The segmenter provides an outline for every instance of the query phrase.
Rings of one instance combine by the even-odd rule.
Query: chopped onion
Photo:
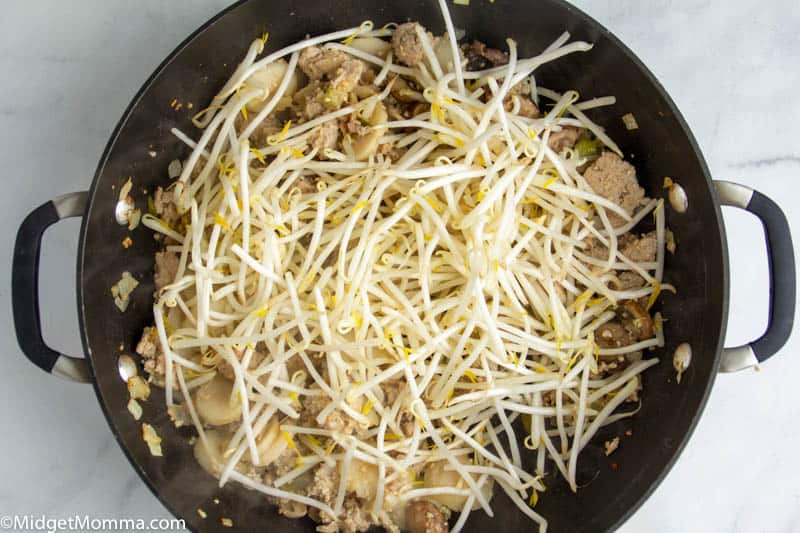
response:
[[[141,406],[135,399],[131,398],[127,405],[127,409],[133,417],[137,422],[141,417],[143,413],[143,410]]]
[[[167,407],[167,412],[175,427],[179,428],[183,426],[191,424],[191,417],[183,405],[174,404]]]
[[[146,423],[142,423],[142,431],[143,439],[148,445],[151,455],[158,457],[163,456],[161,445],[161,439],[151,425]]]
[[[182,164],[180,160],[176,159],[171,161],[168,167],[168,175],[170,179],[175,179],[179,177],[181,173],[182,168]]]
[[[130,378],[127,382],[127,386],[129,393],[131,399],[138,400],[147,400],[150,395],[150,385],[142,377],[137,375]]]
[[[111,287],[111,293],[114,299],[114,302],[120,311],[125,312],[129,304],[129,299],[130,295],[139,284],[139,283],[128,271],[124,271],[119,281]]]
[[[627,114],[623,115],[622,119],[625,126],[627,130],[637,130],[639,127],[637,122],[632,112]]]

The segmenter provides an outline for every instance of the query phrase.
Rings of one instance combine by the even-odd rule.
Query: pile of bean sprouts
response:
[[[465,70],[448,10],[440,0],[452,57],[442,63],[424,38],[426,61],[413,69],[347,46],[352,37],[389,37],[393,27],[373,30],[370,23],[305,40],[262,57],[265,41],[257,39],[211,106],[195,119],[204,132],[197,142],[175,129],[175,134],[193,148],[174,187],[180,212],[189,217],[183,232],[150,214],[142,222],[171,239],[166,249],[181,254],[176,280],[158,292],[153,315],[166,362],[166,402],[185,405],[204,445],[209,446],[189,392],[214,377],[202,361],[219,357],[234,369],[234,399],[242,404],[241,424],[230,442],[219,484],[234,480],[272,496],[303,503],[333,517],[341,514],[348,468],[354,459],[377,466],[379,479],[372,512],[382,511],[385,483],[405,477],[412,466],[444,459],[461,478],[457,486],[430,488],[410,481],[401,496],[404,501],[443,493],[467,497],[453,532],[462,528],[474,505],[493,515],[486,488],[496,485],[544,531],[547,522],[530,505],[552,464],[576,491],[576,466],[581,451],[601,427],[633,413],[616,410],[639,386],[640,374],[659,360],[644,358],[609,376],[598,378],[598,355],[622,355],[664,344],[659,328],[655,338],[620,348],[599,349],[593,336],[599,326],[612,319],[621,300],[658,296],[663,287],[664,216],[661,201],[651,200],[633,215],[593,192],[579,171],[589,160],[570,148],[557,153],[547,146],[552,133],[567,125],[586,128],[611,152],[621,151],[584,111],[615,102],[612,96],[580,102],[575,90],[561,94],[536,85],[533,72],[544,63],[592,49],[586,42],[570,42],[566,32],[538,56],[520,59],[515,41],[508,39],[508,65],[475,72]],[[384,92],[301,124],[288,123],[262,147],[252,144],[251,136],[282,98],[304,47],[330,46],[374,65]],[[375,126],[386,130],[383,141],[408,150],[397,162],[378,154],[361,163],[345,150],[319,154],[310,148],[309,135],[316,126],[339,117],[370,115],[374,106],[388,95],[395,74],[414,79],[422,87],[431,112]],[[297,468],[270,486],[235,470],[245,454],[258,466],[257,437],[276,415],[286,436],[298,443]],[[334,505],[280,487],[321,463],[339,464],[342,482]],[[637,263],[622,255],[617,242],[650,212],[656,217],[658,252],[656,262]],[[537,119],[523,118],[502,105],[513,85],[526,80],[545,115]],[[247,77],[278,59],[289,57],[284,80],[272,94],[246,86]],[[323,422],[336,409],[369,431],[367,440],[323,429]],[[329,401],[312,427],[299,424],[300,405],[311,396]],[[647,281],[641,289],[615,290],[612,282],[621,271],[635,271]],[[382,403],[381,384],[400,378],[406,388],[393,404]],[[400,410],[409,409],[418,422],[408,438],[399,427]],[[237,120],[248,101],[266,100],[263,110],[247,121]],[[585,250],[590,237],[608,248],[608,258],[594,259]],[[301,357],[305,369],[289,376],[286,362]],[[269,355],[257,365],[250,364],[260,342]],[[524,454],[536,456],[535,471],[523,469]],[[316,190],[304,193],[297,183],[305,179],[316,183]],[[325,372],[320,372],[310,358],[324,353]],[[616,228],[609,223],[609,212],[626,221]],[[529,431],[515,420],[530,416]],[[554,405],[545,405],[547,393],[554,395]]]

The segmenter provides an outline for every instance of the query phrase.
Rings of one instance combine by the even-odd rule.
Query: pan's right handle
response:
[[[15,244],[12,272],[12,299],[13,315],[18,343],[30,361],[45,371],[73,381],[89,383],[91,379],[87,361],[82,358],[67,356],[47,346],[42,336],[39,308],[38,280],[41,243],[43,234],[48,227],[64,218],[84,216],[88,196],[88,192],[77,192],[64,195],[41,205],[27,216],[19,228]]]
[[[726,181],[714,181],[722,205],[736,207],[747,210],[759,218],[763,225],[766,239],[769,276],[769,313],[767,329],[761,337],[745,345],[724,349],[720,365],[720,372],[733,372],[754,366],[772,356],[784,345],[791,335],[795,311],[796,291],[796,276],[793,244],[787,219],[780,207],[768,197],[746,186]]]

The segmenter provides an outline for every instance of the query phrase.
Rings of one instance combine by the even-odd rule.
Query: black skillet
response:
[[[563,31],[596,45],[590,53],[572,55],[537,70],[537,81],[556,90],[577,89],[583,97],[615,95],[619,104],[592,113],[637,167],[639,178],[651,198],[661,196],[664,176],[674,177],[687,190],[689,211],[680,215],[668,208],[668,223],[678,242],[678,253],[668,257],[664,277],[680,289],[677,296],[665,295],[660,311],[670,320],[665,325],[666,347],[653,353],[663,361],[645,374],[643,407],[636,417],[608,428],[583,454],[579,480],[586,485],[573,495],[562,481],[550,478],[536,510],[546,516],[555,532],[602,531],[616,529],[638,508],[669,471],[699,419],[716,374],[752,366],[774,354],[787,341],[793,322],[795,295],[794,255],[787,221],[777,205],[759,193],[740,185],[712,181],[699,148],[675,105],[646,67],[610,31],[562,0],[473,2],[469,7],[450,5],[455,25],[492,46],[502,47],[506,36],[517,40],[521,57],[537,54]],[[223,11],[188,38],[159,66],[130,104],[109,141],[89,191],[62,196],[37,208],[22,222],[16,242],[13,270],[13,312],[19,343],[28,358],[43,370],[93,384],[111,429],[135,469],[163,504],[195,531],[230,531],[220,525],[220,517],[230,517],[237,529],[278,532],[313,531],[313,523],[282,518],[258,494],[231,484],[222,489],[196,465],[183,431],[174,430],[163,408],[163,395],[157,391],[146,405],[143,420],[152,424],[163,438],[164,458],[152,458],[141,436],[140,426],[126,410],[128,394],[116,368],[120,342],[130,353],[144,326],[150,324],[153,258],[156,244],[145,228],[136,229],[129,250],[119,245],[128,231],[113,221],[119,187],[133,175],[138,197],[166,182],[169,161],[187,156],[187,148],[169,133],[172,126],[193,133],[186,102],[194,102],[194,111],[206,104],[227,79],[254,37],[269,30],[268,51],[313,35],[353,26],[369,18],[378,26],[390,21],[417,20],[439,35],[445,30],[436,2],[429,0],[393,0],[377,3],[355,0],[320,1],[244,0]],[[728,258],[720,205],[733,205],[750,211],[762,220],[767,237],[770,274],[770,315],[767,333],[747,346],[723,350],[728,303]],[[52,351],[42,340],[38,308],[38,264],[41,235],[48,226],[70,215],[83,217],[78,254],[77,296],[85,360]],[[532,523],[501,495],[494,496],[495,520],[477,512],[470,517],[467,531],[478,532],[494,527],[510,533],[531,531]],[[118,312],[108,291],[126,269],[143,282],[125,315]],[[691,344],[694,358],[680,385],[676,385],[671,361],[674,348],[683,341]],[[629,442],[608,459],[601,451],[604,439],[632,430]],[[640,129],[626,131],[620,116],[633,112]],[[184,105],[178,113],[169,105],[177,98]],[[205,520],[197,514],[198,507],[208,512]]]

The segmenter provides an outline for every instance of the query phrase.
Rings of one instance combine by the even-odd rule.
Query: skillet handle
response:
[[[42,235],[48,227],[64,218],[83,216],[88,198],[88,191],[67,194],[41,205],[25,218],[18,231],[15,244],[12,271],[12,299],[13,315],[18,343],[29,360],[43,370],[69,380],[84,383],[91,382],[90,372],[86,360],[65,355],[47,346],[42,336],[39,308],[38,280],[41,243]]]
[[[726,181],[714,181],[721,205],[732,206],[747,210],[759,218],[763,225],[767,244],[767,256],[770,282],[769,291],[769,313],[767,329],[762,336],[746,345],[724,349],[721,360],[720,372],[733,372],[754,366],[775,354],[788,340],[792,330],[795,310],[796,278],[794,252],[790,230],[786,217],[778,205],[766,196],[746,186]]]

